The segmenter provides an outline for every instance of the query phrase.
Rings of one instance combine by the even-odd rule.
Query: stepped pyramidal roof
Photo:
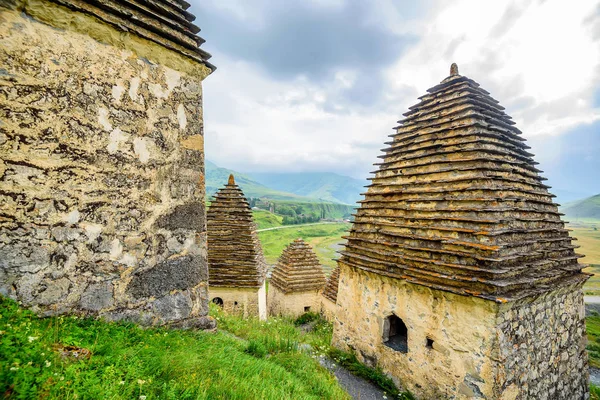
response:
[[[319,290],[325,285],[325,276],[321,265],[316,255],[310,246],[300,238],[295,240],[284,249],[272,273],[270,284],[276,287],[285,293]]]
[[[90,14],[102,21],[111,25],[124,32],[133,32],[143,38],[154,42],[204,64],[213,71],[215,66],[207,61],[212,56],[199,47],[206,41],[196,34],[201,30],[193,23],[195,16],[186,10],[191,6],[187,1],[180,0],[52,0],[50,1],[77,11]]]
[[[474,81],[459,74],[457,66],[453,63],[450,76],[426,92],[399,123],[384,153],[359,209],[340,260],[345,264],[371,272],[442,290],[485,298],[501,302],[554,288],[559,284],[575,283],[586,279],[570,238],[551,195],[521,134],[502,106]]]
[[[340,271],[340,267],[338,265],[333,271],[329,278],[328,278],[323,291],[323,296],[335,303],[337,302],[337,297],[339,282]]]
[[[233,175],[230,175],[229,180],[226,186],[217,191],[214,201],[210,205],[207,212],[207,218],[209,281],[209,286],[224,287],[261,287],[266,277],[266,264],[253,219],[251,208],[242,191],[235,182]]]

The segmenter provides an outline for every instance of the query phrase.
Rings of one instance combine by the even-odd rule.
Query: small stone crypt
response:
[[[208,316],[208,275],[206,252],[202,82],[214,69],[208,53],[198,47],[204,42],[185,1],[161,0],[130,1],[54,0],[0,0],[0,294],[15,299],[42,315],[73,313],[146,324],[214,328],[214,320]]]
[[[340,270],[339,265],[335,267],[331,274],[328,278],[324,288],[322,292],[321,303],[321,312],[325,317],[327,319],[331,321],[334,319],[336,311],[337,296],[339,283],[339,274]]]
[[[364,363],[378,365],[422,399],[588,399],[588,367],[582,286],[588,277],[583,272],[559,213],[520,132],[496,100],[471,79],[461,76],[453,63],[450,76],[431,89],[407,112],[397,128],[358,210],[341,257],[337,315],[334,327],[333,346],[355,352]]]
[[[257,233],[251,209],[241,189],[235,182],[234,176],[230,175],[227,185],[216,192],[215,198],[210,205],[207,212],[208,250],[209,280],[209,294],[211,301],[222,307],[227,312],[240,314],[245,317],[252,316],[257,316],[263,319],[267,319],[266,286],[266,271],[267,267]]]
[[[312,248],[303,240],[299,238],[290,243],[283,251],[272,273],[268,294],[269,315],[286,315],[295,317],[307,312],[321,312],[321,298],[320,294],[326,282],[322,266]]]

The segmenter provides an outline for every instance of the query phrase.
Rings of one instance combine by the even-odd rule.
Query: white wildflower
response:
[[[38,339],[38,337],[30,336],[28,338],[29,343],[30,342],[32,342]]]
[[[124,385],[125,383],[125,381],[121,381],[120,380],[119,385]]]
[[[45,362],[45,367],[49,367],[51,366],[51,362],[47,360]]]
[[[146,400],[146,396],[144,395],[140,395],[139,398],[139,400]]]

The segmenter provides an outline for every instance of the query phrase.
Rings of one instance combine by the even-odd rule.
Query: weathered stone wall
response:
[[[320,301],[321,301],[320,310],[321,314],[329,321],[334,321],[337,308],[336,303],[333,302],[327,298],[323,296],[321,296]]]
[[[498,335],[499,349],[497,383],[499,392],[516,393],[515,399],[581,399],[588,398],[588,360],[586,349],[585,310],[581,285],[567,286],[539,296],[524,299],[518,302],[501,305],[498,317]]]
[[[250,317],[258,317],[264,321],[267,317],[265,284],[260,288],[231,288],[209,287],[209,297],[212,302],[216,297],[222,300],[222,307],[224,311],[228,313],[241,315],[245,318]]]
[[[333,345],[347,351],[353,351],[362,362],[372,366],[378,365],[388,374],[421,399],[441,399],[464,398],[471,386],[477,386],[480,391],[488,395],[492,393],[494,379],[491,358],[492,345],[494,341],[495,304],[478,298],[462,296],[435,290],[396,279],[384,277],[349,267],[340,262],[341,266],[338,296],[338,310],[334,324]],[[408,328],[408,353],[401,353],[385,345],[382,340],[384,319],[393,314],[401,318]],[[426,346],[427,337],[433,340],[433,349]]]
[[[270,285],[268,290],[267,301],[269,315],[283,315],[293,317],[299,316],[306,312],[304,307],[310,307],[311,312],[321,312],[321,298],[320,291],[316,290],[297,292],[293,292],[285,293],[273,285]]]
[[[587,399],[587,356],[585,352],[585,336],[583,299],[579,288],[565,287],[541,296],[523,299],[519,302],[500,304],[491,301],[449,293],[355,269],[340,262],[341,270],[336,318],[334,325],[333,346],[356,353],[360,360],[371,366],[378,366],[421,399],[445,398],[452,399]],[[408,328],[407,337],[408,353],[403,353],[386,346],[383,341],[384,320],[393,314],[401,318]],[[434,340],[428,348],[427,339]]]
[[[0,220],[0,293],[16,299],[44,315],[71,312],[90,313],[116,320],[125,319],[150,324],[159,324],[182,320],[197,325],[212,325],[211,319],[206,319],[208,302],[204,197],[202,99],[201,81],[210,72],[206,67],[156,44],[116,30],[89,16],[38,1],[30,4],[24,12],[0,8]]]

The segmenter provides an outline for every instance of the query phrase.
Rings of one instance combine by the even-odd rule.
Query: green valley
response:
[[[266,260],[270,264],[275,264],[279,256],[285,247],[295,239],[302,238],[313,247],[320,261],[325,268],[327,275],[335,266],[335,261],[332,259],[337,258],[337,252],[343,242],[342,236],[346,234],[350,227],[350,223],[320,223],[312,225],[286,226],[279,229],[266,230],[259,232],[259,238],[262,245]]]

